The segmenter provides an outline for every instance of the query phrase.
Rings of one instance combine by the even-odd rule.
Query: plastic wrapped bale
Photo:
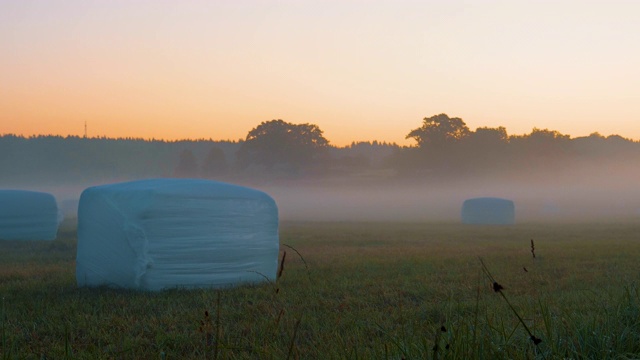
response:
[[[499,225],[509,225],[515,223],[515,209],[514,202],[506,199],[490,197],[484,197],[480,198],[475,198],[464,201],[461,214],[463,224],[476,224]]]
[[[245,283],[253,283],[276,279],[279,247],[278,224],[278,211],[274,200],[265,193],[254,189],[213,181],[189,179],[152,179],[92,187],[82,191],[78,212],[78,238],[76,268],[76,278],[79,286],[106,286],[147,290],[156,290],[179,287],[224,287]]]
[[[51,194],[42,192],[21,190],[0,190],[0,239],[9,240],[53,240],[56,238],[59,225],[62,219],[62,214],[58,207],[55,197]]]

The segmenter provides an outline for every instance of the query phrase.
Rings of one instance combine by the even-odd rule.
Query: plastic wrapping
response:
[[[464,201],[461,214],[463,224],[507,225],[515,224],[515,209],[514,202],[510,200],[492,197],[483,197],[481,198],[475,198]]]
[[[21,190],[0,190],[0,239],[7,240],[53,240],[56,238],[59,225],[62,219],[62,214],[58,207],[56,199],[52,194],[41,192]]]
[[[81,195],[78,212],[78,238],[76,275],[78,286],[108,286],[148,290],[157,290],[176,287],[222,287],[275,279],[277,267],[279,246],[277,208],[273,199],[262,191],[214,181],[189,179],[152,179],[87,188]]]

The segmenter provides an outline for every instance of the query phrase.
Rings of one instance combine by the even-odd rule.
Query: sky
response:
[[[382,141],[411,145],[404,136],[421,125],[423,118],[442,113],[462,118],[470,128],[504,126],[510,134],[525,134],[536,128],[556,130],[574,137],[596,133],[640,139],[640,1],[605,1],[571,0],[548,1],[322,0],[277,1],[257,0],[180,1],[148,0],[62,1],[0,0],[0,134],[37,135],[84,135],[86,122],[88,136],[185,139],[239,140],[263,121],[278,119],[293,123],[316,123],[330,142],[340,147],[355,141]]]

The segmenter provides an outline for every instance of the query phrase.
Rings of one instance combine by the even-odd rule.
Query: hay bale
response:
[[[78,212],[78,240],[76,278],[79,286],[109,286],[147,290],[157,290],[175,287],[225,287],[239,284],[275,280],[279,248],[278,225],[278,211],[274,200],[262,191],[214,181],[189,179],[153,179],[93,187],[85,190],[81,195]]]
[[[59,225],[62,219],[62,215],[58,208],[57,202],[55,198],[52,194],[42,192],[21,190],[0,190],[0,239],[9,240],[53,240],[56,238]]]
[[[514,202],[506,199],[491,197],[479,197],[481,198],[476,198],[465,200],[463,204],[461,214],[462,222],[466,224],[508,225],[515,223],[515,209]]]

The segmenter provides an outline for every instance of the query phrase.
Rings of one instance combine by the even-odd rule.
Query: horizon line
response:
[[[135,140],[139,141],[175,143],[182,142],[214,142],[241,143],[247,140],[245,138],[231,139],[227,139],[199,138],[182,138],[172,139],[149,137],[121,136],[114,137],[105,135],[96,135],[90,136],[86,135],[70,134],[65,135],[59,134],[33,134],[29,135],[12,133],[0,133],[0,137],[13,136],[27,139],[31,138],[46,137],[74,138],[85,139],[127,140]],[[596,135],[605,139],[616,137],[636,143],[640,142],[640,139],[636,139],[618,134],[602,135],[599,131],[595,131],[588,135],[574,137],[568,134],[562,133],[556,130],[551,130],[547,128],[540,128],[534,127],[530,133],[508,135],[507,138],[520,137],[528,135],[535,130],[557,132],[561,135],[566,136],[571,140],[590,137]],[[403,145],[393,141],[373,140],[353,140],[349,143],[341,146],[333,144],[328,138],[328,146],[337,148],[344,147],[348,147],[357,144],[367,143],[403,147],[417,147],[419,144]]]

